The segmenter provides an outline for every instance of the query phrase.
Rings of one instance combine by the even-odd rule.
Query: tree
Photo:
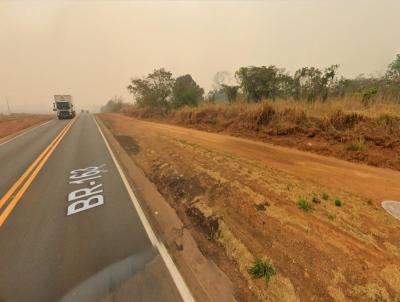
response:
[[[304,67],[296,71],[293,80],[293,95],[295,99],[305,98],[310,101],[315,101],[318,97],[325,101],[331,89],[334,87],[336,75],[337,70],[339,66],[337,65],[333,65],[322,71],[318,68],[312,67]]]
[[[172,89],[175,81],[172,76],[171,72],[167,71],[163,68],[155,70],[146,77],[133,79],[131,80],[131,84],[127,86],[128,92],[132,94],[137,104],[142,107],[155,107],[163,109],[167,109],[170,98],[172,94]]]
[[[282,94],[282,87],[286,87],[285,82],[287,82],[290,77],[285,73],[284,69],[280,69],[272,65],[268,67],[264,66],[258,67],[254,66],[246,67],[242,67],[236,72],[236,76],[243,92],[247,99],[258,102],[263,98],[269,98],[274,99]]]
[[[213,84],[213,88],[208,95],[208,99],[212,99],[214,101],[223,101],[227,100],[230,102],[234,101],[237,98],[240,86],[236,85],[237,84],[235,80],[232,76],[228,71],[219,71],[214,75]]]
[[[219,71],[214,75],[213,84],[213,89],[215,90],[219,90],[221,89],[223,85],[228,85],[233,84],[234,81],[233,80],[231,74],[227,71]]]
[[[173,91],[172,106],[175,108],[179,108],[185,106],[197,106],[199,102],[203,99],[204,90],[193,80],[192,76],[188,74],[179,77],[176,79],[172,90]]]
[[[229,102],[231,102],[235,101],[238,95],[238,92],[240,87],[236,85],[231,86],[229,85],[222,84],[222,89],[224,92]]]
[[[400,54],[397,54],[395,60],[391,63],[389,65],[386,73],[386,77],[391,80],[400,79]]]
[[[354,86],[353,80],[347,79],[342,76],[339,79],[335,80],[331,87],[330,94],[331,96],[340,97],[344,97],[346,94],[347,93],[354,91],[354,88],[352,91],[352,87]]]
[[[117,112],[118,112],[122,109],[123,105],[123,101],[121,97],[115,96],[109,100],[105,105],[101,107],[100,111],[104,113]]]

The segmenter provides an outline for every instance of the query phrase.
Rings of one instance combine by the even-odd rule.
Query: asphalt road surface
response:
[[[134,203],[134,197],[122,175],[92,115],[84,114],[74,120],[55,120],[31,130],[23,135],[0,146],[0,301],[128,301],[173,301],[192,300],[191,295],[169,257],[160,247],[143,215]]]

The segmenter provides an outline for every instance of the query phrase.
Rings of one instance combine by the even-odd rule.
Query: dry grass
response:
[[[214,132],[223,132],[241,136],[254,138],[322,154],[334,156],[353,161],[400,170],[400,107],[400,103],[393,102],[377,99],[366,106],[359,98],[350,97],[348,98],[331,98],[324,102],[316,102],[281,100],[272,101],[268,100],[258,103],[239,102],[218,104],[206,103],[194,108],[186,107],[176,111],[167,112],[161,110],[138,108],[134,106],[125,105],[122,111],[126,114],[140,118],[151,119]]]
[[[344,98],[332,98],[324,102],[317,101],[317,102],[283,100],[279,100],[274,102],[268,102],[276,111],[281,111],[287,108],[290,108],[304,111],[307,116],[312,117],[322,117],[330,116],[334,112],[340,110],[346,113],[356,113],[367,117],[374,118],[384,114],[400,116],[400,103],[381,100],[377,100],[366,107],[362,102],[361,99],[356,97],[348,97]]]
[[[237,102],[232,104],[217,104],[205,103],[196,108],[187,107],[168,113],[164,111],[153,109],[145,109],[127,105],[122,109],[125,114],[141,118],[159,119],[178,124],[215,131],[221,131],[226,130],[240,132],[241,130],[248,131],[262,132],[268,135],[277,136],[292,135],[296,134],[313,136],[317,134],[323,134],[332,137],[338,137],[338,133],[346,132],[347,141],[362,137],[367,141],[386,136],[394,136],[400,138],[400,103],[377,100],[366,107],[359,98],[335,98],[322,102],[293,101],[289,100],[265,101],[258,103]],[[356,127],[358,131],[352,132]]]
[[[347,113],[356,113],[371,118],[376,118],[382,115],[400,116],[400,103],[381,99],[377,99],[366,107],[359,97],[345,97],[343,98],[331,98],[324,102],[319,101],[313,102],[304,101],[282,100],[271,101],[267,100],[259,103],[249,103],[242,101],[230,104],[226,103],[215,104],[209,103],[205,103],[198,107],[194,108],[187,107],[172,113],[168,114],[160,110],[154,109],[142,109],[127,105],[123,109],[124,112],[131,115],[144,115],[141,117],[155,117],[179,114],[191,114],[201,112],[213,113],[216,111],[224,111],[224,115],[230,117],[240,112],[258,111],[263,108],[267,104],[273,108],[276,112],[282,112],[288,109],[296,111],[303,111],[306,116],[320,118],[330,116],[333,112],[340,111]]]
[[[350,97],[346,98],[334,98],[330,99],[325,102],[312,102],[302,101],[284,100],[270,101],[266,100],[260,103],[251,103],[241,102],[230,104],[221,104],[217,105],[211,104],[205,104],[197,108],[185,108],[179,111],[183,113],[188,111],[192,112],[216,110],[225,110],[228,116],[237,113],[247,111],[257,112],[264,108],[266,104],[270,106],[277,112],[283,112],[289,109],[293,111],[300,112],[302,111],[308,117],[322,118],[331,116],[333,112],[341,111],[348,113],[356,113],[371,118],[376,118],[382,115],[400,116],[400,103],[384,101],[377,101],[367,106],[363,105],[360,99]]]
[[[180,124],[192,125],[201,124],[208,125],[218,130],[223,130],[230,127],[261,131],[266,131],[270,134],[285,135],[299,133],[307,133],[311,131],[328,132],[332,134],[338,131],[343,131],[351,129],[361,122],[374,128],[378,127],[385,134],[390,135],[397,134],[400,130],[400,104],[377,102],[366,107],[359,100],[348,98],[350,99],[333,99],[326,102],[317,102],[311,103],[302,101],[298,102],[282,100],[276,101],[265,101],[257,104],[241,103],[216,105],[212,104],[205,104],[197,108],[185,108],[169,114],[167,118]]]

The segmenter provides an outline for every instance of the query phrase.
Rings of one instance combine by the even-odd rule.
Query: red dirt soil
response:
[[[44,122],[53,118],[51,115],[25,115],[16,115],[4,117],[0,116],[0,139],[16,133],[22,130],[33,126],[40,123]]]
[[[262,103],[247,107],[242,105],[210,106],[195,108],[186,108],[166,114],[153,109],[131,107],[127,106],[123,111],[127,115],[151,121],[166,123],[192,128],[204,131],[220,133],[257,140],[328,156],[332,156],[354,162],[367,164],[373,166],[390,168],[400,171],[400,117],[394,114],[390,115],[382,113],[375,117],[368,117],[361,113],[347,112],[340,110],[333,110],[328,114],[323,114],[316,116],[308,114],[303,110],[294,108],[276,109],[270,103]]]
[[[153,182],[187,225],[203,233],[203,239],[198,238],[199,247],[237,284],[237,296],[243,301],[259,300],[267,301],[400,301],[400,222],[385,212],[379,205],[382,199],[400,200],[400,172],[388,169],[377,168],[241,138],[139,120],[118,114],[101,115],[102,120],[120,143]],[[263,280],[254,280],[247,271],[255,257],[263,257],[272,263],[278,272],[268,283]],[[304,211],[296,205],[301,198],[305,200],[313,207],[311,211]],[[342,206],[335,206],[335,199],[341,199]],[[252,294],[242,288],[245,282]],[[238,271],[242,277],[241,282],[237,277]]]

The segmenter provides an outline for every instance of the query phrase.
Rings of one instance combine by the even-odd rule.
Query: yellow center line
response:
[[[3,206],[12,195],[32,171],[35,167],[50,149],[66,130],[69,125],[69,124],[73,122],[68,123],[56,137],[35,160],[23,174],[17,181],[7,192],[0,200],[0,210]]]
[[[50,144],[35,161],[28,169],[24,174],[12,187],[7,193],[1,200],[2,204],[0,204],[0,207],[9,199],[2,200],[6,197],[6,195],[11,196],[20,185],[32,169],[35,169],[32,173],[12,200],[1,214],[0,217],[0,228],[6,220],[25,192],[28,188],[51,155],[63,138],[71,127],[75,119],[68,124],[57,137]],[[15,189],[9,194],[8,194],[14,187]]]

